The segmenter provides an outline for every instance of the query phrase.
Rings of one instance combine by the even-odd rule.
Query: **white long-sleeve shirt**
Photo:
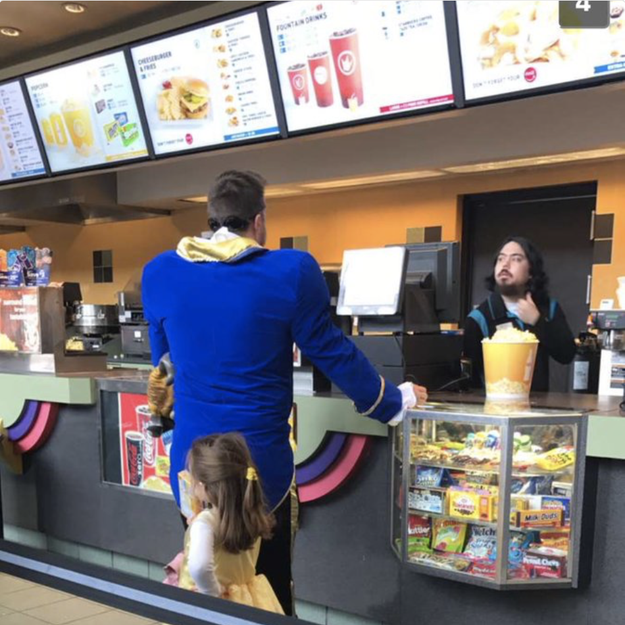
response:
[[[217,597],[222,594],[222,589],[215,575],[214,548],[214,531],[209,515],[201,514],[190,525],[189,532],[188,570],[199,592]]]

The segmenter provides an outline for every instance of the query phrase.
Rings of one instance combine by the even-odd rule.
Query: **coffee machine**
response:
[[[599,377],[599,394],[622,397],[625,389],[625,310],[600,310],[591,312],[592,326],[599,331],[602,346]]]

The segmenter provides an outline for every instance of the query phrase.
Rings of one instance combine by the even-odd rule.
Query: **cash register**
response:
[[[459,279],[459,244],[455,242],[400,245],[375,249],[351,250],[344,253],[337,309],[337,314],[357,318],[358,333],[350,338],[365,354],[381,375],[396,385],[408,380],[424,385],[431,391],[450,386],[462,379],[461,370],[462,334],[457,331],[441,331],[441,324],[458,323],[460,314]]]

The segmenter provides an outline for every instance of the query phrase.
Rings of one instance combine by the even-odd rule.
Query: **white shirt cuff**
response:
[[[386,424],[393,427],[396,426],[402,422],[407,410],[414,408],[417,404],[417,399],[414,390],[414,385],[410,382],[404,382],[397,387],[400,389],[402,396],[402,409]]]

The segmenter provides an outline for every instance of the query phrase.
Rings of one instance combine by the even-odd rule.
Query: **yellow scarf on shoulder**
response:
[[[177,246],[177,253],[183,258],[191,262],[232,262],[247,254],[252,249],[264,249],[255,240],[233,234],[223,227],[214,234],[210,240],[198,237],[184,237]]]

